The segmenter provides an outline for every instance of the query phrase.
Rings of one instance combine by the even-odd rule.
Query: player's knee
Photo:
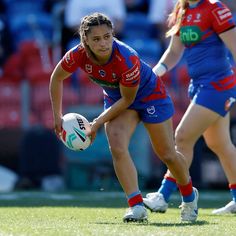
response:
[[[109,148],[111,153],[113,157],[113,159],[118,160],[122,158],[128,151],[128,144],[125,143],[124,140],[120,139],[117,137],[110,137],[109,140]]]
[[[117,158],[122,157],[127,151],[127,147],[126,149],[123,145],[116,143],[118,144],[110,145],[109,147],[113,157]]]
[[[192,144],[191,138],[187,136],[185,132],[181,129],[177,129],[175,132],[175,140],[176,146],[177,146],[179,150],[185,149],[187,147]]]
[[[115,157],[123,155],[123,153],[127,152],[128,148],[128,144],[127,142],[129,141],[128,138],[126,138],[124,133],[118,129],[114,129],[114,128],[112,129],[107,129],[106,131],[108,139],[109,144],[109,148],[113,156],[115,156]]]
[[[174,163],[176,157],[176,153],[174,149],[166,149],[168,148],[160,150],[159,149],[158,155],[161,160],[167,165]]]

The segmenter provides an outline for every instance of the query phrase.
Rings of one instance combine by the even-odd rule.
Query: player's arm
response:
[[[182,56],[184,50],[184,46],[180,40],[180,37],[176,35],[172,36],[168,47],[157,64],[154,66],[153,70],[155,74],[159,76],[163,76],[168,70],[170,70],[178,63]]]
[[[130,55],[129,59],[133,66],[127,69],[126,67],[124,68],[123,69],[121,65],[122,74],[119,82],[119,86],[121,98],[115,102],[112,106],[107,109],[96,118],[93,122],[91,128],[91,132],[87,135],[90,135],[93,141],[96,135],[96,132],[99,128],[101,126],[105,123],[113,119],[119,115],[133,103],[136,97],[140,82],[140,61],[138,57],[134,55]]]
[[[232,54],[234,58],[235,63],[236,61],[236,27],[233,28],[220,34],[219,36],[228,48]]]
[[[69,77],[71,74],[63,69],[61,65],[61,62],[59,62],[52,73],[50,80],[49,89],[50,96],[53,114],[54,120],[55,131],[57,135],[60,135],[61,131],[61,125],[62,109],[62,105],[63,85],[63,80]]]

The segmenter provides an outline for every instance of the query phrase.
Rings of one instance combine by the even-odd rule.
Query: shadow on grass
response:
[[[175,227],[192,226],[196,226],[211,225],[216,223],[209,223],[208,221],[204,221],[204,220],[202,221],[197,221],[192,223],[190,222],[168,223],[154,223],[156,222],[148,223],[144,223],[132,222],[126,223],[120,222],[120,223],[102,222],[95,222],[95,224],[104,225],[117,225],[117,224],[121,225],[125,225],[130,226],[130,225],[134,226],[148,226],[165,227]]]
[[[212,224],[207,221],[197,221],[195,222],[188,222],[172,223],[150,223],[149,225],[153,226],[164,227],[171,227],[176,226],[174,227],[190,226],[199,226]]]
[[[225,218],[229,218],[236,217],[236,213],[230,213],[226,214],[218,214],[220,215],[214,214],[205,214],[205,216],[214,218],[218,217],[218,218],[222,217]]]

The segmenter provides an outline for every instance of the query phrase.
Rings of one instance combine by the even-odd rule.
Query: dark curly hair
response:
[[[80,37],[81,43],[86,50],[87,53],[90,59],[91,58],[94,62],[98,63],[93,53],[90,49],[88,45],[86,44],[85,39],[87,35],[91,30],[91,27],[95,26],[104,25],[104,24],[108,26],[112,31],[113,33],[113,25],[110,19],[104,14],[97,12],[94,13],[89,15],[88,15],[82,18],[78,33],[79,33]]]

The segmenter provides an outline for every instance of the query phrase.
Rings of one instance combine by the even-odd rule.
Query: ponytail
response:
[[[167,21],[170,29],[167,31],[166,36],[167,37],[169,37],[175,34],[179,31],[183,17],[184,15],[188,4],[186,0],[178,0],[175,5],[173,10],[169,16]]]

